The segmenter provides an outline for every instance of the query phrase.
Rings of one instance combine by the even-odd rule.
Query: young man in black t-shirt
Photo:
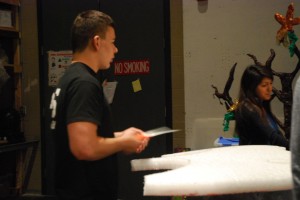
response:
[[[113,21],[108,15],[98,11],[91,10],[80,13],[76,18],[72,27],[72,39],[73,61],[61,79],[55,91],[52,96],[50,108],[52,112],[51,128],[54,132],[55,136],[56,154],[56,171],[55,175],[56,179],[55,188],[59,199],[103,199],[108,200],[113,199],[117,199],[117,166],[116,153],[120,152],[131,153],[141,153],[147,145],[149,140],[144,134],[142,130],[135,128],[129,128],[121,132],[114,132],[111,117],[109,106],[104,96],[102,87],[96,76],[99,70],[108,69],[114,57],[118,50],[114,44],[115,36]]]

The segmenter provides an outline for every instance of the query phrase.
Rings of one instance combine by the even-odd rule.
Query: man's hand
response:
[[[132,127],[121,132],[117,132],[115,133],[115,137],[122,137],[124,140],[124,147],[123,151],[125,154],[136,153],[141,153],[147,146],[149,141],[149,137],[145,135],[143,131],[139,129]]]

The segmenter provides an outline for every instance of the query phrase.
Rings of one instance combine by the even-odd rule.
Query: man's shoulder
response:
[[[71,82],[82,81],[93,82],[97,83],[97,79],[93,75],[91,71],[87,66],[82,63],[74,63],[69,66],[69,67],[62,78],[62,82]]]
[[[77,76],[81,76],[87,74],[88,74],[88,72],[85,65],[83,63],[75,62],[77,63],[72,63],[65,72],[65,74],[71,76],[69,75]]]

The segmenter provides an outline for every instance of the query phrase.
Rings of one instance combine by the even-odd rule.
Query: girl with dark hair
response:
[[[276,119],[271,110],[270,103],[272,96],[272,90],[273,76],[272,72],[268,68],[254,65],[251,65],[246,68],[242,76],[241,81],[240,91],[239,98],[239,102],[235,112],[236,127],[235,128],[238,135],[240,139],[240,145],[274,145],[286,147],[288,150],[289,146],[289,142],[283,135],[279,129]]]

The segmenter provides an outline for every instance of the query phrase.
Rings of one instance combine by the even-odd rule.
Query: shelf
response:
[[[0,43],[1,49],[3,49],[8,59],[8,64],[5,65],[6,69],[10,72],[10,75],[14,81],[14,83],[10,85],[11,89],[12,90],[8,90],[8,94],[14,97],[6,100],[3,104],[11,105],[11,101],[15,101],[13,105],[14,109],[19,110],[22,105],[22,73],[20,45],[21,41],[20,20],[19,22],[20,12],[20,0],[0,0],[0,22],[1,20],[0,29]]]
[[[10,28],[0,27],[0,37],[15,38],[20,38],[20,34],[19,31],[15,30],[14,28]]]
[[[20,0],[0,0],[0,3],[5,3],[11,5],[20,6]]]
[[[22,66],[20,65],[8,64],[4,64],[4,67],[10,68],[14,69],[14,73],[22,73]]]

